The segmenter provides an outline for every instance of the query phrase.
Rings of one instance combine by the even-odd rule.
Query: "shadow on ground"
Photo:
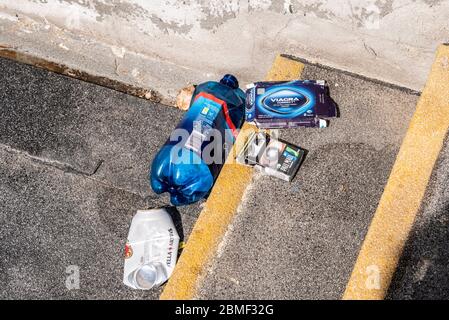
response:
[[[443,214],[440,218],[430,222],[429,224],[416,230],[413,235],[409,240],[406,248],[402,257],[388,294],[388,299],[411,299],[415,300],[430,299],[449,299],[449,205],[443,209]]]
[[[392,281],[387,299],[411,299],[416,300],[427,299],[449,299],[449,191],[447,187],[449,182],[449,148],[446,137],[446,143],[435,168],[419,214],[417,218]]]

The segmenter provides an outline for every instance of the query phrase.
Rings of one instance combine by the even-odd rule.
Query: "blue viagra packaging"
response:
[[[259,82],[249,85],[246,94],[246,121],[253,122],[260,128],[266,129],[289,128],[302,126],[309,127],[318,127],[322,128],[328,126],[327,118],[337,117],[337,107],[334,101],[330,98],[328,88],[325,81],[321,80],[296,80],[288,82]]]

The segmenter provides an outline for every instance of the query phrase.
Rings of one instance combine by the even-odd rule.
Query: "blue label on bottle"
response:
[[[169,144],[178,146],[185,150],[190,150],[200,157],[204,163],[208,165],[211,172],[214,176],[217,176],[235,139],[236,130],[232,130],[233,124],[227,112],[227,106],[225,102],[207,93],[200,92],[195,98],[188,112],[178,126],[177,128],[182,130],[175,135],[182,138],[170,140]]]

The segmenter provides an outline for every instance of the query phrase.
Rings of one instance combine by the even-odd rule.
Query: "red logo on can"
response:
[[[130,258],[133,254],[133,251],[131,246],[128,241],[125,245],[125,259],[126,259]]]

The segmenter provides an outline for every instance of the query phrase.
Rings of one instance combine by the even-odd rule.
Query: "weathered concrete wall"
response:
[[[0,44],[7,45],[12,41],[16,47],[22,45],[12,36],[14,32],[29,40],[26,49],[33,50],[32,46],[40,46],[39,51],[44,53],[46,44],[50,48],[57,46],[62,49],[60,59],[78,54],[91,60],[89,68],[95,68],[95,43],[102,43],[102,48],[111,52],[110,56],[98,54],[103,60],[98,65],[105,64],[109,58],[115,66],[114,74],[140,82],[147,82],[146,73],[159,72],[161,78],[165,72],[143,69],[138,67],[124,68],[134,59],[150,59],[171,65],[177,70],[182,68],[181,77],[169,75],[173,79],[165,85],[173,87],[163,94],[172,95],[181,78],[185,82],[191,72],[197,77],[214,77],[221,73],[232,72],[240,76],[244,82],[262,78],[277,53],[287,53],[416,89],[421,89],[432,61],[435,48],[440,43],[449,41],[449,0],[328,0],[184,0],[124,0],[0,0],[0,24],[3,20]]]

